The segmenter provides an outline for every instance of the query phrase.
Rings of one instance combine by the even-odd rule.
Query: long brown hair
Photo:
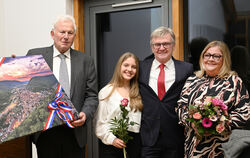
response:
[[[141,97],[139,93],[138,79],[139,75],[139,59],[134,54],[130,52],[126,52],[120,57],[117,63],[114,71],[113,76],[109,84],[112,85],[112,89],[110,93],[104,98],[100,100],[103,100],[108,99],[112,94],[117,87],[122,87],[124,83],[123,80],[124,80],[121,73],[121,66],[123,62],[127,59],[131,57],[135,59],[136,65],[136,73],[134,77],[130,80],[130,88],[129,92],[130,102],[130,107],[133,111],[134,108],[136,112],[138,110],[142,111],[143,106],[142,104]]]

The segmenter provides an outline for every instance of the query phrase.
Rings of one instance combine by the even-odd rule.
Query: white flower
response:
[[[212,115],[209,117],[211,121],[216,122],[218,119],[219,118],[215,115]]]
[[[226,120],[226,118],[223,114],[220,119],[221,122],[222,120],[222,122]]]

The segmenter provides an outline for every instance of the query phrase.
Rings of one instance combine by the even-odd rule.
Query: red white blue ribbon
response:
[[[50,103],[48,107],[50,109],[50,113],[47,120],[46,124],[43,130],[43,131],[49,129],[52,125],[55,115],[57,114],[61,120],[63,120],[70,128],[74,128],[74,126],[70,122],[75,120],[73,113],[72,115],[72,107],[71,107],[65,102],[60,100],[62,96],[62,88],[59,82],[58,86],[57,91],[55,98],[55,100]]]
[[[0,66],[1,66],[5,59],[5,57],[0,57]]]

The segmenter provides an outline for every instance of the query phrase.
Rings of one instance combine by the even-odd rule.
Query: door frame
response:
[[[97,14],[110,12],[127,11],[137,9],[148,8],[157,7],[161,7],[162,9],[162,24],[163,26],[172,27],[171,8],[172,5],[170,0],[155,0],[151,3],[136,5],[121,7],[113,8],[112,5],[117,0],[105,0],[93,2],[95,0],[86,0],[85,3],[85,52],[92,56],[95,59],[97,59],[97,51],[96,40],[97,42],[96,35],[96,31],[97,30],[93,29],[96,25],[96,16]]]
[[[96,40],[96,31],[94,30],[90,31],[92,26],[95,26],[95,23],[91,23],[91,18],[94,18],[93,22],[95,20],[95,16],[90,17],[91,15],[90,9],[95,12],[95,14],[108,12],[138,9],[143,8],[157,7],[158,6],[162,7],[162,25],[167,27],[171,27],[175,33],[176,37],[176,44],[175,51],[173,55],[176,59],[184,60],[184,47],[183,40],[184,42],[183,29],[183,0],[153,0],[152,3],[128,6],[116,8],[112,8],[111,6],[114,2],[118,3],[119,2],[127,2],[130,0],[73,0],[73,9],[74,17],[76,21],[77,28],[76,37],[74,43],[74,48],[81,51],[86,53],[94,58],[96,66],[97,58],[96,42],[91,42]],[[92,128],[88,128],[88,142],[87,144],[91,147],[86,149],[86,157],[98,158],[98,143],[93,130],[91,121],[87,124]],[[99,10],[92,9],[95,7],[100,7],[104,7]]]
[[[128,6],[113,8],[111,4],[118,3],[117,0],[85,0],[84,7],[84,35],[85,47],[84,49],[87,54],[94,58],[96,66],[97,67],[98,52],[97,51],[97,38],[96,23],[97,15],[104,13],[112,12],[127,11],[138,9],[161,7],[162,15],[162,24],[163,26],[172,27],[172,1],[170,0],[155,0],[151,3],[136,5]],[[91,128],[92,129],[88,129],[88,138],[92,139],[88,141],[87,146],[87,155],[91,157],[98,157],[98,140],[95,135],[93,129]],[[151,37],[148,37],[148,41],[149,39]],[[97,72],[99,71],[98,69]]]
[[[183,15],[183,0],[164,0],[164,1],[169,3],[169,24],[167,25],[166,24],[163,26],[167,26],[171,27],[171,25],[174,32],[175,32],[176,38],[176,45],[174,54],[173,54],[175,58],[180,60],[184,60],[184,33],[183,20],[184,22]],[[85,7],[86,9],[85,5],[89,5],[88,0],[73,0],[73,7],[74,15],[76,22],[78,30],[76,34],[76,38],[74,44],[75,49],[79,50],[83,52],[87,52],[90,50],[86,51],[85,50],[85,42],[86,38],[85,35],[84,30],[86,30],[85,28],[89,21],[85,19],[89,16],[84,14],[86,14]],[[110,4],[110,0],[92,0],[92,5],[91,3],[90,7],[100,5],[105,5]],[[119,0],[122,1],[126,2],[129,0]]]

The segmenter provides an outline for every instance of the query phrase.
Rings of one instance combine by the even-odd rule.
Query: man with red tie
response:
[[[140,130],[142,142],[142,158],[184,158],[184,128],[178,125],[178,119],[175,110],[182,88],[186,80],[193,72],[193,68],[192,64],[180,61],[173,58],[172,56],[175,46],[175,36],[173,31],[169,28],[163,27],[159,27],[151,33],[150,43],[153,54],[149,56],[140,62],[140,75],[139,80],[140,92],[144,108],[142,113],[141,130]]]

